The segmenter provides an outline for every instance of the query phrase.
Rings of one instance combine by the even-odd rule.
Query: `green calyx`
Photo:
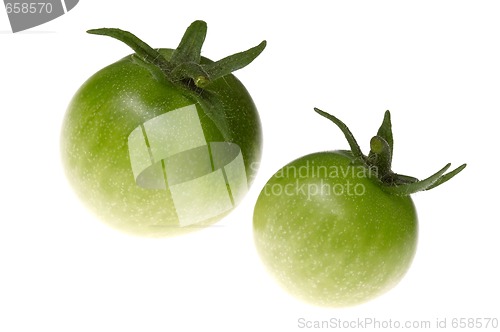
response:
[[[167,59],[155,49],[152,48],[130,32],[114,28],[93,29],[86,31],[91,34],[102,35],[112,37],[123,42],[133,49],[139,57],[145,61],[155,65],[160,68],[168,79],[173,82],[182,82],[187,80],[193,83],[199,88],[206,88],[214,81],[248,65],[263,51],[266,46],[266,41],[263,41],[258,45],[245,51],[231,55],[213,63],[205,64],[201,64],[201,49],[205,39],[207,30],[207,24],[203,21],[194,21],[187,29],[178,47],[174,51],[170,59]]]
[[[350,146],[353,155],[355,159],[368,168],[375,174],[381,183],[381,187],[387,192],[396,195],[406,196],[419,191],[429,190],[438,186],[449,180],[463,170],[466,166],[466,163],[447,173],[446,172],[452,164],[448,164],[436,173],[427,178],[422,180],[409,176],[395,173],[391,170],[391,166],[393,153],[393,139],[390,112],[386,110],[383,121],[376,135],[370,140],[370,152],[367,156],[363,154],[353,135],[347,126],[340,120],[334,116],[315,107],[317,113],[330,120],[338,126],[345,136]]]

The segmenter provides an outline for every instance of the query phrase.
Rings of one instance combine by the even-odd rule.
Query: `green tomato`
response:
[[[410,266],[417,245],[417,215],[410,197],[392,196],[386,193],[363,171],[352,165],[353,157],[335,151],[307,155],[290,163],[280,170],[268,181],[255,206],[254,219],[255,242],[263,260],[287,290],[306,300],[323,305],[349,305],[364,301],[383,292],[398,282]]]
[[[104,68],[88,79],[76,93],[69,106],[64,120],[61,137],[62,158],[68,179],[79,196],[102,220],[114,227],[133,234],[148,236],[168,236],[184,233],[214,223],[229,213],[244,197],[255,175],[261,152],[262,137],[260,121],[254,102],[244,86],[231,72],[251,62],[265,48],[265,41],[257,47],[215,62],[199,56],[206,31],[205,22],[196,21],[188,29],[178,48],[153,50],[130,33],[116,29],[89,30],[90,33],[108,35],[123,41],[132,47],[136,52]]]
[[[268,269],[285,289],[299,298],[316,305],[334,307],[355,305],[368,301],[394,287],[409,269],[417,247],[418,229],[417,214],[410,193],[432,188],[448,180],[463,169],[465,164],[448,174],[444,174],[449,165],[428,179],[420,181],[412,177],[396,174],[390,171],[390,154],[392,150],[392,135],[388,111],[377,137],[372,140],[370,156],[363,156],[348,128],[336,118],[317,109],[320,114],[332,120],[343,130],[351,145],[352,151],[333,151],[310,154],[291,162],[274,174],[264,187],[255,206],[253,224],[255,243],[259,254]]]

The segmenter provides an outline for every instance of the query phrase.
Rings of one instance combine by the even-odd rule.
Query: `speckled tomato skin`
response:
[[[268,270],[286,290],[297,297],[314,305],[330,307],[351,306],[365,302],[387,291],[398,283],[410,267],[416,250],[418,231],[416,210],[410,197],[391,196],[380,189],[368,172],[362,173],[360,166],[353,169],[352,156],[349,152],[335,151],[311,154],[295,160],[273,175],[260,194],[255,207],[253,221],[254,237],[257,250]]]
[[[81,200],[106,223],[115,228],[136,235],[152,237],[165,237],[189,232],[211,224],[221,219],[223,214],[188,227],[178,227],[178,220],[171,202],[165,194],[165,190],[141,189],[136,183],[132,172],[127,140],[130,133],[141,124],[162,114],[189,105],[196,104],[206,140],[210,142],[232,142],[240,147],[244,162],[249,186],[257,171],[261,154],[262,134],[259,116],[253,100],[241,82],[233,75],[227,75],[214,82],[205,90],[193,91],[167,80],[160,69],[139,59],[136,55],[130,55],[97,72],[84,83],[72,98],[63,121],[61,137],[61,155],[67,178]],[[172,53],[172,49],[159,49],[168,60]],[[202,63],[210,62],[207,58],[202,58]]]

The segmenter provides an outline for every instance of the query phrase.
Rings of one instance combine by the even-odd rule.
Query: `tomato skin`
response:
[[[136,235],[160,237],[181,234],[216,222],[227,213],[210,218],[190,227],[179,227],[175,209],[165,190],[144,189],[138,186],[132,173],[127,139],[132,131],[146,122],[167,112],[195,104],[206,142],[229,142],[237,144],[241,151],[249,186],[256,172],[261,153],[262,135],[259,117],[252,99],[240,81],[231,74],[215,81],[206,90],[192,89],[170,82],[156,66],[144,62],[135,55],[130,55],[102,69],[87,80],[77,92],[69,105],[63,124],[61,136],[61,150],[63,163],[69,180],[78,195],[90,209],[100,216],[102,220],[114,227]],[[168,59],[172,53],[172,49],[159,49],[160,53]],[[193,206],[193,210],[204,208]],[[211,62],[207,58],[201,62]]]
[[[382,294],[399,282],[410,266],[416,250],[418,233],[417,214],[410,196],[396,196],[385,193],[365,168],[353,166],[353,155],[343,150],[310,154],[291,162],[271,177],[259,196],[255,207],[253,221],[254,237],[257,250],[268,270],[287,291],[299,298],[318,306],[339,307],[360,304]]]

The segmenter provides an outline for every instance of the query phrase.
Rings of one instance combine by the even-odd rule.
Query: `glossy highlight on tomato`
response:
[[[393,143],[390,114],[386,112],[383,123],[370,145],[371,149],[369,156],[363,155],[352,134],[345,124],[332,115],[316,109],[318,113],[334,122],[344,133],[351,147],[351,151],[341,150],[313,153],[294,160],[277,171],[262,189],[255,206],[253,220],[254,237],[257,250],[265,266],[283,288],[298,298],[315,305],[330,307],[341,307],[361,304],[386,292],[397,284],[409,269],[417,248],[418,232],[417,213],[410,194],[418,191],[431,189],[445,182],[465,168],[465,164],[445,175],[448,165],[427,179],[420,181],[413,177],[394,173],[390,167],[393,149]]]
[[[266,46],[265,41],[255,47],[214,62],[200,55],[206,32],[206,22],[196,20],[186,31],[177,49],[154,49],[129,32],[117,29],[94,29],[88,33],[111,36],[129,45],[135,52],[97,72],[82,85],[71,101],[65,116],[61,136],[62,159],[68,179],[81,200],[106,223],[116,228],[135,235],[158,237],[177,235],[210,225],[224,217],[243,199],[257,172],[262,146],[262,134],[259,116],[255,104],[245,87],[231,72],[245,66],[254,60]]]

